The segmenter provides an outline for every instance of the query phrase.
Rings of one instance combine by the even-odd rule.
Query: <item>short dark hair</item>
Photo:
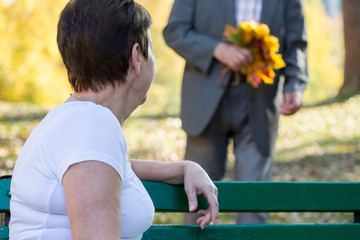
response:
[[[152,22],[150,15],[145,8],[132,0],[70,0],[61,13],[58,25],[57,40],[59,50],[67,70],[69,81],[72,87],[76,91],[90,90],[97,91],[110,82],[114,86],[116,82],[124,83],[129,67],[129,59],[131,55],[132,48],[135,43],[139,43],[141,52],[146,60],[148,57],[148,51],[149,37],[147,32]]]

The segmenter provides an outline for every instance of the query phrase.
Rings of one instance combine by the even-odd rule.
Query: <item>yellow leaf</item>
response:
[[[269,35],[270,31],[267,25],[265,24],[258,24],[256,28],[255,29],[255,34],[256,38],[261,39],[262,39]]]
[[[275,73],[272,68],[270,68],[268,69],[262,73],[261,77],[264,83],[269,84],[273,84],[275,75]]]
[[[273,68],[275,69],[279,69],[285,67],[286,65],[283,59],[282,60],[282,55],[280,54],[272,54],[271,56],[273,63]]]
[[[241,22],[238,24],[238,28],[243,31],[246,32],[251,32],[252,30],[252,28],[250,24],[248,23],[250,22],[242,21],[244,22]]]
[[[278,52],[279,48],[279,43],[278,38],[277,38],[273,36],[268,36],[264,38],[264,43],[266,48],[268,49],[272,52]]]

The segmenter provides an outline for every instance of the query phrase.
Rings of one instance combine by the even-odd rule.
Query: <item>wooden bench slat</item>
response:
[[[360,212],[360,183],[333,183],[311,182],[215,182],[219,192],[220,212],[255,211],[282,212]],[[202,231],[199,226],[165,225],[153,225],[144,235],[143,240],[188,239],[186,240],[223,240],[293,240],[358,240],[360,235],[360,223],[347,223],[345,224],[271,224],[249,225],[217,225],[208,226]],[[144,185],[148,191],[154,203],[157,212],[188,212],[188,201],[182,185],[175,186],[163,183],[143,181]],[[9,212],[10,188],[10,179],[0,180],[0,212]],[[8,239],[9,229],[5,226],[0,226],[0,240]],[[206,200],[200,196],[199,202],[200,208],[206,208]]]
[[[0,240],[8,240],[9,238],[9,228],[6,226],[1,226],[0,229]]]
[[[260,211],[269,212],[351,212],[360,211],[360,184],[356,183],[334,182],[335,183],[309,182],[215,182],[219,192],[219,206],[221,212],[253,211],[262,212]],[[146,182],[145,180],[144,184],[150,195],[154,203],[156,209],[160,212],[182,212],[188,210],[187,199],[183,186],[175,186],[157,182]],[[199,202],[202,207],[206,207],[206,202],[202,197]]]
[[[10,190],[10,184],[11,180],[9,179],[3,179],[1,180],[0,181],[0,212],[9,212],[10,206],[10,194],[9,196]]]
[[[156,225],[151,227],[143,236],[142,240],[166,240],[170,239],[175,240],[236,240],[305,240],[359,240],[360,224],[261,224],[259,225],[215,225],[208,226],[203,230],[196,226],[166,226]]]
[[[225,212],[248,211],[291,212],[289,211],[300,212],[327,212],[331,211],[338,212],[351,212],[360,211],[360,184],[354,183],[338,183],[275,182],[214,182],[219,190],[219,199],[220,211]],[[148,191],[154,203],[156,209],[160,212],[184,212],[188,211],[187,197],[185,193],[182,185],[176,186],[163,183],[144,181],[144,185]],[[9,211],[9,201],[10,179],[1,180],[0,189],[0,211]],[[206,200],[200,197],[199,202],[200,206],[206,207]]]

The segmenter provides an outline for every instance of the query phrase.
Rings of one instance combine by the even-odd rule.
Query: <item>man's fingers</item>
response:
[[[252,56],[250,52],[248,50],[244,49],[239,49],[237,53],[234,57],[235,57],[234,65],[235,70],[237,71],[241,70],[241,68],[248,64],[252,62]]]
[[[280,113],[281,114],[285,116],[288,116],[293,114],[294,112],[291,111],[286,109],[287,110],[281,110]]]
[[[292,107],[284,106],[283,106],[280,112],[282,115],[287,115],[285,116],[290,115],[291,115],[295,113],[296,111],[296,109]]]
[[[229,68],[234,71],[239,71],[245,63],[245,59],[244,56],[240,55],[235,55],[230,59],[229,60]]]
[[[215,58],[225,65],[230,69],[234,71],[240,71],[243,66],[252,62],[253,61],[253,57],[251,53],[248,49],[242,48],[239,47],[233,44],[224,43],[222,42],[217,45],[214,50],[214,54]]]
[[[249,64],[250,63],[253,61],[253,57],[250,51],[246,49],[240,49],[242,50],[242,54],[244,58],[245,64]]]
[[[285,115],[291,115],[297,112],[302,106],[302,94],[299,92],[289,92],[284,94],[284,102],[281,106],[280,114]]]
[[[298,104],[294,102],[293,103],[287,104],[282,104],[281,107],[280,113],[284,115],[291,115],[295,113],[301,108],[302,104]]]

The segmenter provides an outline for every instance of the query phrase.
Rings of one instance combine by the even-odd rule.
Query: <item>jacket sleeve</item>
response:
[[[175,0],[169,18],[168,23],[163,32],[163,34],[166,44],[189,63],[197,68],[202,72],[206,74],[210,68],[213,58],[214,49],[220,40],[210,36],[198,32],[195,27],[195,19],[198,9],[196,9],[197,1],[195,0]]]
[[[299,91],[303,92],[308,81],[307,56],[307,39],[305,29],[304,16],[304,12],[303,5],[301,0],[286,0],[285,3],[286,8],[285,13],[285,40],[283,48],[283,56],[286,66],[282,71],[282,75],[285,77],[285,81],[283,90],[284,92]]]

